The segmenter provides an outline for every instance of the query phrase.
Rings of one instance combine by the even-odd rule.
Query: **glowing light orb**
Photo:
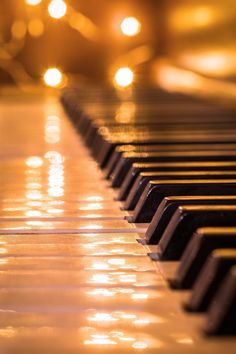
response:
[[[33,6],[35,6],[41,3],[43,1],[41,0],[25,0],[26,4]]]
[[[15,21],[12,25],[11,30],[12,36],[15,38],[20,39],[24,38],[24,37],[26,33],[27,29],[26,25],[24,21]]]
[[[44,31],[44,23],[39,19],[33,19],[29,21],[28,28],[28,32],[29,32],[31,36],[38,37],[42,35]]]
[[[123,34],[127,36],[134,36],[141,32],[141,25],[139,21],[134,17],[126,17],[122,22],[120,27]]]
[[[49,15],[53,18],[58,19],[62,18],[66,14],[67,10],[67,6],[65,2],[62,0],[52,0],[49,5],[48,8]]]
[[[128,67],[125,67],[118,69],[116,73],[115,74],[114,81],[115,79],[115,84],[119,87],[125,88],[126,87],[130,86],[133,82],[134,78],[134,74],[132,70]]]
[[[44,74],[44,81],[46,85],[51,87],[55,87],[59,86],[62,82],[63,76],[62,78],[62,74],[59,69],[55,68],[48,68]]]

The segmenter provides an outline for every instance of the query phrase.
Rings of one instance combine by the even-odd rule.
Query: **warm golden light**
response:
[[[44,31],[44,26],[43,22],[39,19],[35,18],[35,19],[30,20],[28,26],[28,31],[30,35],[34,37],[38,37],[42,35]]]
[[[27,28],[25,23],[26,22],[18,20],[20,21],[15,21],[12,26],[11,29],[12,36],[17,39],[20,39],[24,38],[24,37],[26,33]]]
[[[62,18],[66,14],[67,10],[67,6],[65,2],[62,0],[52,0],[49,5],[48,8],[49,15],[53,18],[58,19]]]
[[[118,108],[116,112],[115,119],[118,123],[129,123],[134,119],[136,111],[136,107],[135,103],[129,101],[127,102],[123,102]]]
[[[86,38],[90,40],[94,40],[98,39],[99,35],[99,31],[95,24],[87,17],[81,13],[79,12],[76,12],[72,13],[69,19],[69,23],[71,27],[79,32]]]
[[[44,81],[46,85],[51,87],[55,87],[59,86],[62,82],[62,74],[59,69],[55,68],[48,68],[44,74]]]
[[[25,212],[25,216],[28,217],[38,217],[42,216],[42,212],[38,210],[28,210]]]
[[[26,198],[32,200],[39,200],[43,198],[41,197],[43,197],[41,192],[37,190],[33,190],[26,193]]]
[[[139,21],[134,17],[126,17],[122,22],[120,27],[123,34],[127,36],[134,36],[141,32],[141,25]]]
[[[25,0],[26,4],[33,6],[35,6],[41,3],[43,1],[41,0]]]
[[[133,82],[134,78],[134,74],[132,70],[128,67],[121,67],[123,68],[119,68],[115,74],[114,81],[115,79],[115,84],[119,87],[125,88],[126,87],[130,86]]]
[[[135,349],[144,349],[148,348],[148,344],[146,342],[138,341],[136,342],[131,346]]]

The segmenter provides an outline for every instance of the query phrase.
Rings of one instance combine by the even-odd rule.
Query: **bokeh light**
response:
[[[57,68],[48,68],[44,74],[44,81],[46,85],[51,87],[55,87],[59,86],[62,82],[63,77],[61,71]]]
[[[26,4],[33,6],[35,6],[41,3],[43,1],[41,0],[25,0]]]
[[[128,67],[123,67],[121,68],[120,68],[116,71],[114,79],[116,87],[117,86],[123,88],[130,86],[133,82],[134,78],[134,74],[132,70]]]
[[[67,10],[67,6],[65,2],[62,0],[52,0],[49,5],[48,8],[49,15],[53,18],[58,19],[62,18],[66,14]]]
[[[134,36],[141,32],[141,25],[139,21],[134,17],[126,17],[122,22],[120,27],[123,34],[127,36]]]
[[[21,39],[24,38],[25,35],[27,30],[26,23],[24,21],[18,20],[12,24],[11,31],[13,37],[17,39]]]
[[[42,20],[37,18],[33,18],[35,19],[30,20],[28,24],[28,31],[30,35],[34,37],[38,37],[42,35],[44,31],[44,24]]]

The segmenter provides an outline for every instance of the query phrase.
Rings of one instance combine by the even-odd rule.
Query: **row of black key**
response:
[[[172,261],[180,260],[175,277],[169,280],[171,287],[177,289],[192,289],[189,301],[183,305],[188,311],[207,311],[207,323],[204,331],[210,334],[236,334],[236,151],[236,121],[232,112],[221,112],[210,106],[179,95],[168,94],[158,90],[155,97],[156,103],[148,108],[146,104],[147,94],[144,101],[139,101],[139,109],[133,122],[117,121],[115,114],[119,103],[113,96],[107,109],[98,113],[96,117],[85,113],[78,97],[82,95],[75,90],[64,91],[62,102],[75,126],[81,133],[93,156],[104,171],[106,178],[110,180],[112,187],[119,188],[118,199],[124,202],[123,208],[130,211],[131,215],[127,220],[137,223],[149,223],[146,234],[146,243],[156,245],[155,259]],[[174,105],[178,110],[168,109],[168,103]]]

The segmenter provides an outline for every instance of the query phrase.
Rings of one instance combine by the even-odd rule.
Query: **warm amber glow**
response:
[[[183,56],[182,60],[186,66],[190,67],[204,74],[212,74],[215,76],[224,76],[229,75],[233,71],[235,67],[235,63],[234,54],[226,51],[203,51],[205,52],[196,53],[193,55],[189,55]]]
[[[27,28],[25,22],[23,21],[17,20],[19,21],[15,21],[12,26],[11,29],[12,36],[17,39],[21,39],[25,36]]]
[[[59,69],[55,68],[51,68],[47,69],[44,75],[44,81],[46,85],[51,87],[55,87],[59,86],[62,82],[62,74]]]
[[[136,111],[136,106],[134,102],[128,101],[127,102],[123,102],[116,111],[115,120],[120,123],[129,123],[134,119]]]
[[[62,0],[52,0],[49,5],[48,8],[49,15],[53,18],[58,19],[62,18],[66,14],[67,10],[67,6],[65,2]]]
[[[33,19],[29,21],[28,27],[28,31],[31,36],[38,37],[42,35],[44,31],[44,26],[43,22],[39,19]]]
[[[69,23],[71,27],[79,32],[86,38],[90,40],[95,40],[98,38],[99,34],[98,28],[96,26],[90,19],[81,13],[77,12],[73,12],[75,13],[72,13],[69,19]]]
[[[205,27],[214,24],[219,21],[222,15],[217,7],[218,6],[210,6],[195,4],[189,6],[185,8],[181,7],[180,8],[176,7],[176,8],[171,15],[169,21],[170,25],[174,31],[183,32],[188,32],[197,28]]]
[[[121,24],[121,30],[124,35],[129,36],[134,36],[138,34],[141,30],[141,25],[139,21],[134,17],[128,17],[124,19]]]
[[[146,342],[138,341],[136,342],[131,346],[135,349],[145,349],[149,346],[148,345]]]
[[[162,66],[164,67],[161,67],[158,73],[158,81],[161,86],[165,89],[168,90],[177,90],[175,89],[182,90],[191,89],[195,88],[195,89],[199,88],[201,84],[201,80],[199,76],[196,74],[192,72],[173,67],[168,67]]]
[[[43,1],[41,0],[25,0],[26,4],[33,6],[35,6],[41,3]]]
[[[115,74],[114,81],[115,79],[115,84],[119,87],[125,88],[126,87],[130,86],[133,82],[134,78],[134,74],[132,70],[128,67],[122,67],[124,68],[119,68]]]

